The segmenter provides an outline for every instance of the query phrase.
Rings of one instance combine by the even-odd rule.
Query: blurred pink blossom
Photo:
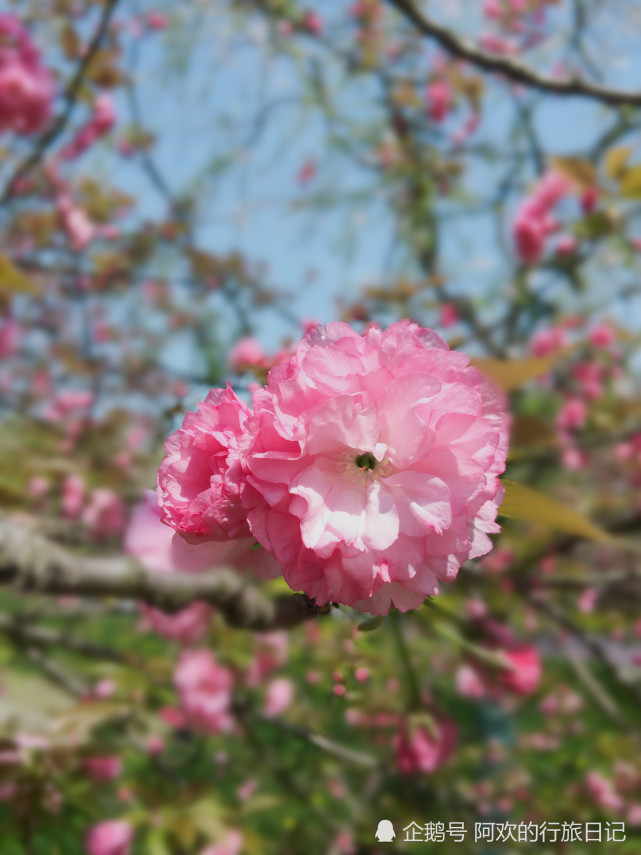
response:
[[[86,848],[89,855],[129,855],[133,840],[134,832],[132,826],[124,820],[105,820],[93,826],[88,833],[86,840]]]

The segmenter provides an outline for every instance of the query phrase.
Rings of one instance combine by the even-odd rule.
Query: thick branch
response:
[[[244,580],[240,575],[228,570],[217,570],[209,574],[150,572],[123,558],[99,559],[77,556],[6,517],[0,517],[0,585],[12,585],[20,591],[49,595],[64,595],[94,597],[111,597],[142,601],[168,612],[175,612],[196,601],[209,603],[218,609],[230,625],[255,631],[267,631],[279,628],[289,628],[330,611],[330,606],[316,606],[313,600],[302,594],[295,594],[268,599]]]
[[[591,99],[614,106],[630,105],[641,106],[641,92],[629,92],[589,82],[579,77],[574,77],[561,79],[541,74],[511,57],[490,53],[454,33],[415,7],[413,0],[388,0],[421,34],[434,40],[449,53],[486,71],[499,73],[513,81],[546,92],[560,96],[573,96]]]

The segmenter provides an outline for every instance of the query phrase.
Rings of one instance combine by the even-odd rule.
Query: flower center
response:
[[[355,460],[356,465],[361,471],[374,470],[377,464],[376,458],[374,456],[371,452],[363,452],[356,457]]]

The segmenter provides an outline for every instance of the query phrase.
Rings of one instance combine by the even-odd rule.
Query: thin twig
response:
[[[387,0],[395,9],[423,35],[434,40],[450,54],[468,62],[483,70],[500,74],[514,82],[523,84],[541,91],[563,97],[578,97],[587,98],[614,106],[630,105],[637,106],[641,105],[641,92],[632,92],[609,87],[590,82],[580,77],[558,78],[545,75],[535,71],[514,58],[488,52],[469,41],[459,36],[418,9],[411,0]]]

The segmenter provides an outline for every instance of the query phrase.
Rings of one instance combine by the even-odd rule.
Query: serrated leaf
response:
[[[10,259],[5,255],[0,252],[0,291],[12,293],[24,293],[36,296],[40,294],[40,291],[26,275],[20,271]]]
[[[573,157],[554,157],[550,159],[553,169],[572,181],[582,189],[587,189],[597,185],[597,174],[593,165],[584,159]]]
[[[609,150],[606,154],[603,160],[604,170],[608,178],[614,181],[619,181],[626,170],[627,163],[632,154],[633,150],[633,146],[627,146],[623,147],[617,147]]]
[[[548,527],[552,529],[585,538],[607,543],[616,543],[617,539],[581,514],[558,501],[522,484],[507,480],[502,480],[505,490],[504,500],[499,510],[499,514],[505,517]]]
[[[357,625],[357,630],[361,632],[371,632],[375,630],[383,623],[384,617],[380,616],[376,616],[366,620]]]

